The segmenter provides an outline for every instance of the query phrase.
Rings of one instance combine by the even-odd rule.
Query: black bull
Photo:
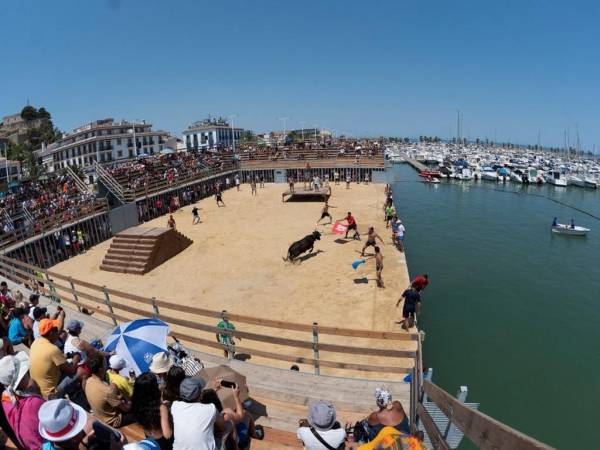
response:
[[[320,240],[321,233],[315,230],[312,234],[306,236],[302,239],[297,241],[290,245],[286,258],[284,258],[284,261],[293,261],[304,252],[308,251],[312,252],[316,240]]]

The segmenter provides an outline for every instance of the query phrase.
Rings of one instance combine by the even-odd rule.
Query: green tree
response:
[[[249,143],[254,142],[256,137],[254,133],[250,130],[244,130],[243,134],[242,135],[242,142],[247,143]]]
[[[33,120],[37,118],[38,113],[36,109],[33,107],[29,105],[27,105],[22,109],[21,114],[21,118],[28,122]]]
[[[40,107],[37,112],[37,118],[42,119],[51,120],[51,116],[49,112],[43,107]]]

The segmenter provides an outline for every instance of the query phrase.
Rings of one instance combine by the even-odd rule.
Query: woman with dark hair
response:
[[[157,380],[155,375],[151,373],[144,373],[137,378],[134,385],[132,401],[132,412],[137,423],[141,425],[147,438],[155,440],[160,446],[161,450],[171,450],[173,446],[173,431],[170,420],[167,402],[162,402]]]
[[[172,366],[167,373],[165,380],[165,388],[163,392],[163,400],[170,402],[180,400],[179,395],[179,387],[181,383],[186,377],[185,372],[183,368],[178,366]]]

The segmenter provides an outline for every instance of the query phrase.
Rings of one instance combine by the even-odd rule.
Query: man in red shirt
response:
[[[427,287],[428,283],[428,276],[429,275],[425,274],[424,275],[420,275],[416,276],[414,280],[412,281],[411,285],[417,292],[421,292],[422,291]]]
[[[346,217],[344,219],[340,219],[346,221],[348,225],[347,226],[345,237],[347,240],[348,236],[348,232],[351,230],[355,230],[354,231],[353,239],[357,239],[360,240],[360,235],[357,229],[357,224],[354,217],[352,216],[351,212],[348,212]]]

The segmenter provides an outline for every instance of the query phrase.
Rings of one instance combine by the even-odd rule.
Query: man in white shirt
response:
[[[297,431],[297,436],[304,446],[305,450],[329,450],[329,448],[338,449],[345,441],[346,437],[345,431],[336,420],[336,413],[334,405],[331,402],[320,400],[309,405],[309,411],[308,418],[300,421],[300,427]],[[324,441],[329,447],[325,445],[320,441]]]
[[[227,424],[214,405],[199,403],[200,395],[205,384],[200,378],[185,378],[179,388],[181,401],[174,401],[171,407],[174,429],[174,437],[173,450],[216,450],[214,431],[223,432],[226,428]]]

